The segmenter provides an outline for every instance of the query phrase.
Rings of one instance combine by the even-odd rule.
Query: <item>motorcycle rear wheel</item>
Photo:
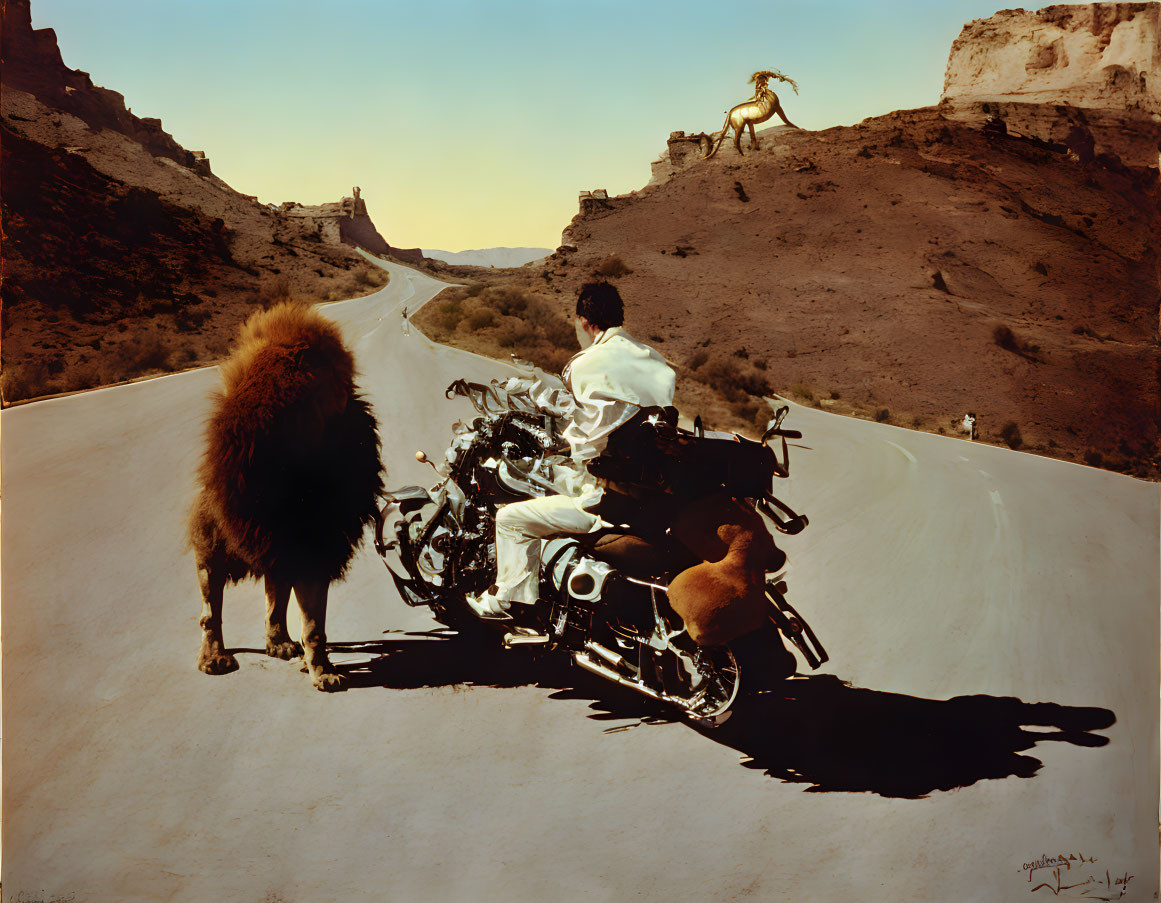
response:
[[[681,649],[682,655],[691,655],[696,675],[687,675],[688,685],[683,692],[683,707],[685,716],[696,726],[712,729],[721,726],[733,713],[732,707],[738,697],[741,686],[741,671],[733,652],[728,646],[698,647],[683,634],[684,643],[673,643],[678,647],[687,645],[693,649]]]

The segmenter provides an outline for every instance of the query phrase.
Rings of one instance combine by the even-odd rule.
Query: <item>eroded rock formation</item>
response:
[[[967,24],[951,48],[941,103],[948,118],[988,124],[1005,132],[1066,146],[1087,162],[1104,154],[1105,161],[1135,168],[1157,169],[1161,134],[1161,4],[1154,2],[1049,6],[1038,11],[1008,10]]]
[[[359,188],[353,188],[353,196],[342,197],[339,201],[315,205],[302,205],[292,201],[286,202],[275,209],[282,215],[299,222],[325,242],[333,244],[342,243],[361,247],[374,254],[387,255],[402,261],[416,265],[422,265],[425,259],[420,249],[402,249],[393,247],[382,237],[368,213],[366,203]]]
[[[160,118],[138,118],[127,109],[124,96],[115,91],[94,85],[88,73],[68,68],[63,62],[54,29],[32,29],[28,0],[10,0],[4,3],[3,20],[4,89],[23,91],[36,97],[48,107],[75,115],[93,130],[108,129],[118,132],[147,149],[152,155],[166,158],[205,175],[210,175],[209,162],[204,153],[184,149],[164,130]]]

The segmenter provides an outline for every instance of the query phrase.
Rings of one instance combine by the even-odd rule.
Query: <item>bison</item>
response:
[[[356,390],[354,360],[337,326],[303,303],[288,302],[252,315],[242,328],[237,347],[221,367],[223,389],[214,393],[206,434],[205,454],[198,472],[199,492],[191,512],[190,533],[202,597],[202,642],[197,667],[207,674],[225,674],[238,668],[237,659],[226,650],[222,632],[223,587],[247,577],[264,578],[266,601],[266,654],[286,660],[302,655],[313,686],[326,692],[345,689],[345,676],[338,674],[327,656],[325,624],[329,583],[343,576],[368,524],[374,520],[383,478],[377,424],[369,404]],[[292,589],[302,613],[302,645],[291,640],[285,620]]]

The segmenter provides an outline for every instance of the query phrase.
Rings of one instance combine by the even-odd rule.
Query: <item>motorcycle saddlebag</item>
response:
[[[647,488],[669,490],[689,499],[720,491],[737,498],[762,498],[770,491],[776,463],[773,451],[761,443],[740,438],[736,440],[702,437],[676,428],[674,417],[657,416],[663,410],[646,408],[612,434],[603,455],[588,464],[590,472],[611,482]]]

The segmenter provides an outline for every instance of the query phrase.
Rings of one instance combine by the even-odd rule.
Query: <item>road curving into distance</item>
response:
[[[242,666],[234,674],[212,678],[197,671],[199,592],[183,533],[215,368],[11,408],[3,413],[3,877],[6,897],[31,901],[626,900],[1002,901],[1092,892],[1148,901],[1157,887],[1159,503],[1156,484],[1029,455],[793,407],[787,425],[802,430],[782,497],[812,521],[799,537],[788,538],[790,600],[807,616],[832,656],[824,673],[791,680],[777,698],[760,699],[712,736],[655,718],[656,710],[569,669],[530,666],[519,654],[488,655],[439,632],[425,610],[404,606],[372,548],[363,548],[347,581],[332,588],[328,627],[334,659],[350,669],[355,687],[337,696],[316,693],[296,665],[264,657],[262,588],[250,582],[227,592],[223,629]],[[505,365],[403,334],[400,309],[416,310],[444,286],[419,272],[389,264],[391,283],[374,296],[326,306],[349,338],[380,422],[390,487],[431,479],[414,450],[440,454],[466,403],[442,395],[453,378],[502,375]]]

